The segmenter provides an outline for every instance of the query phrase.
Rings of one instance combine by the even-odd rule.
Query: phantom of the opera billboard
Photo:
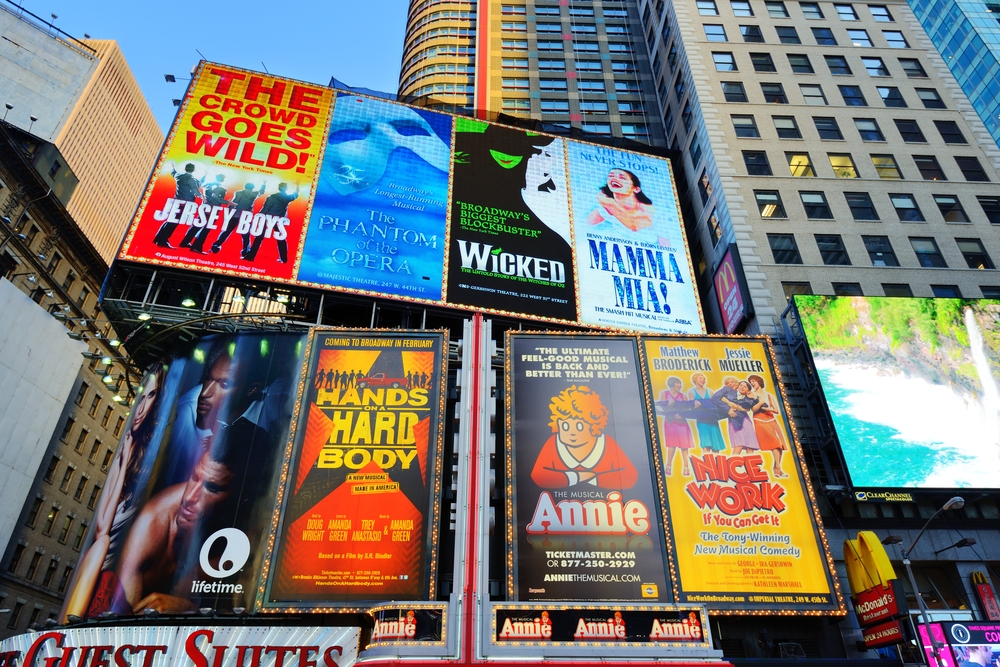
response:
[[[1000,300],[929,298],[831,297],[796,295],[795,304],[853,486],[860,489],[997,489],[998,443],[1000,439]],[[913,409],[918,405],[934,409]]]
[[[511,333],[507,340],[506,447],[508,596],[511,601],[581,600],[670,602],[705,605],[717,613],[843,613],[843,605],[797,441],[790,429],[783,391],[765,338],[642,337]]]
[[[119,259],[395,299],[606,328],[699,335],[705,329],[671,167],[667,159],[418,108],[394,102],[211,63],[200,64],[118,255]]]
[[[126,617],[152,610],[162,614],[189,613],[203,608],[255,610],[261,581],[267,576],[280,505],[284,504],[280,558],[270,572],[301,601],[321,601],[327,607],[345,600],[423,600],[432,592],[438,512],[444,334],[427,332],[351,332],[316,330],[311,334],[253,333],[208,336],[179,349],[152,366],[142,379],[69,587],[61,617],[95,618],[112,613]],[[293,470],[287,462],[294,441],[299,463]]]

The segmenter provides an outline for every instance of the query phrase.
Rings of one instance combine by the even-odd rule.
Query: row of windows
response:
[[[409,49],[432,39],[445,37],[466,38],[473,39],[477,31],[473,28],[443,27],[428,30],[415,38],[405,47]]]
[[[886,142],[886,137],[875,118],[854,118],[854,123],[861,139],[866,142]],[[928,143],[919,123],[915,120],[903,119],[894,119],[894,123],[903,141],[907,143]],[[802,139],[803,135],[794,116],[771,116],[778,139]],[[736,135],[742,138],[760,138],[761,134],[753,114],[732,114],[731,117]],[[954,145],[968,145],[967,141],[956,122],[952,121],[934,120],[933,123],[944,143]],[[821,140],[845,140],[835,117],[812,117],[818,135]]]
[[[467,11],[457,10],[451,11],[438,11],[425,15],[413,23],[408,26],[408,31],[411,33],[422,26],[430,23],[445,20],[459,20],[473,23],[476,18],[476,14],[475,10]]]
[[[569,63],[578,72],[585,72],[604,73],[603,61],[597,60],[574,60]],[[565,72],[568,62],[564,59],[542,59],[537,60],[536,69],[540,71],[554,71]],[[520,58],[510,57],[502,59],[502,67],[506,70],[525,70],[530,69],[530,58]],[[637,71],[634,63],[628,62],[611,61],[611,71],[615,74],[633,74]]]
[[[914,297],[913,293],[909,285],[904,283],[881,283],[885,297]],[[781,282],[785,297],[789,299],[796,294],[813,294],[812,287],[809,282]],[[835,282],[831,284],[835,296],[864,296],[860,283],[839,283]],[[939,298],[963,298],[958,285],[930,285],[933,295]],[[993,299],[1000,298],[1000,287],[994,286],[980,286],[983,297]],[[882,508],[883,514],[886,508],[884,504]]]
[[[506,51],[528,51],[528,40],[501,39],[501,48]],[[573,41],[572,46],[573,52],[594,53],[600,52],[600,44],[597,42]],[[557,41],[537,40],[537,51],[564,51],[564,41]],[[607,47],[608,52],[620,54],[635,53],[631,43],[608,42]]]
[[[792,177],[814,177],[818,175],[809,152],[799,151],[788,151],[784,154]],[[881,179],[898,180],[904,179],[903,173],[894,155],[890,154],[870,154],[876,176]],[[835,178],[859,178],[863,177],[850,153],[827,153],[828,159]],[[936,156],[932,155],[912,155],[913,160],[923,180],[944,181],[949,180]],[[743,156],[748,175],[769,176],[774,175],[766,151],[760,150],[743,150]],[[955,161],[967,181],[982,182],[989,180],[977,157],[956,156]]]
[[[780,0],[764,2],[767,15],[772,18],[790,18],[786,4]],[[750,17],[755,16],[750,0],[729,0],[734,16],[740,17]],[[812,20],[823,19],[825,17],[818,3],[808,2],[798,2],[804,18]],[[878,22],[894,22],[894,18],[886,5],[866,5],[873,19]],[[839,18],[846,21],[855,21],[860,20],[857,12],[852,4],[834,4],[834,8]],[[708,16],[719,15],[718,5],[715,0],[696,0],[699,14]]]
[[[854,220],[871,222],[882,220],[868,192],[844,192],[845,199]],[[779,192],[775,190],[753,190],[759,214],[764,219],[785,219],[789,217]],[[901,222],[922,222],[926,219],[913,194],[909,193],[888,193],[889,201]],[[818,191],[800,191],[799,195],[806,217],[810,219],[828,220],[835,219],[824,192]],[[957,196],[945,194],[931,196],[946,222],[971,222]],[[987,219],[994,224],[1000,224],[1000,197],[990,196],[978,196],[977,199]]]
[[[821,84],[798,84],[803,104],[817,106],[830,106],[830,102]],[[837,85],[844,106],[865,107],[870,106],[861,87],[852,85]],[[759,83],[765,104],[790,104],[789,99],[782,83]],[[720,83],[724,98],[727,102],[748,103],[749,99],[742,82],[724,81]],[[914,91],[925,109],[943,109],[947,108],[935,88],[915,88]],[[898,88],[892,87],[878,87],[877,91],[885,106],[903,108],[908,107]]]
[[[605,115],[609,113],[608,103],[604,101],[581,100],[578,105],[579,112],[584,115]],[[570,106],[568,100],[540,100],[542,114],[570,114]],[[503,99],[502,107],[505,112],[514,112],[529,113],[531,108],[530,99]],[[618,101],[618,113],[622,115],[641,115],[645,113],[645,106],[640,102],[634,102]]]
[[[576,90],[581,93],[606,93],[606,86],[604,80],[576,79]],[[538,80],[538,86],[541,91],[568,91],[568,81],[564,79],[547,79],[543,78]],[[530,78],[502,78],[502,89],[507,90],[530,90]],[[634,81],[614,81],[614,89],[616,93],[637,94],[641,92],[639,82]]]
[[[405,79],[399,87],[404,88],[424,78],[439,75],[449,75],[466,74],[470,76],[474,75],[475,70],[474,65],[468,64],[434,64],[419,69]]]
[[[824,55],[823,58],[830,73],[835,76],[853,76],[853,71],[846,57],[838,55]],[[868,75],[872,77],[889,77],[893,76],[883,59],[879,57],[862,57],[861,62]],[[716,71],[732,72],[739,71],[737,56],[732,52],[712,52]],[[812,62],[807,54],[786,54],[791,71],[797,74],[810,74],[815,72]],[[773,57],[768,53],[751,53],[747,54],[755,71],[764,72],[776,72]],[[905,75],[909,78],[928,78],[918,59],[901,59],[899,61]]]
[[[724,25],[719,24],[704,24],[703,26],[707,42],[726,42],[730,41]],[[847,30],[848,40],[853,46],[869,48],[875,47],[867,30],[861,29]],[[837,46],[838,42],[831,28],[810,28],[817,45]],[[754,25],[741,25],[739,28],[744,42],[757,43],[765,42],[760,26]],[[882,30],[882,34],[889,48],[907,49],[909,45],[902,32]],[[795,27],[776,27],[776,33],[780,42],[785,43],[800,44],[801,42]]]
[[[524,5],[501,5],[501,11],[502,15],[512,16],[528,14]],[[568,11],[570,17],[594,17],[595,13],[593,7],[570,7]],[[545,6],[537,5],[534,10],[535,14],[541,16],[556,16],[560,15],[560,8],[557,6]],[[616,9],[604,8],[603,12],[604,18],[627,18],[627,11],[623,9]]]
[[[43,557],[43,551],[36,550],[31,556],[25,573],[24,578],[30,581],[34,581]],[[42,586],[50,587],[55,579],[60,560],[59,556],[51,556],[42,580]],[[9,573],[16,574],[27,550],[26,544],[17,544],[7,568]],[[74,570],[74,566],[70,564],[64,567],[63,572],[56,589],[58,593],[64,593]],[[78,550],[87,526],[86,522],[81,522],[80,526],[84,531],[78,530],[79,540],[73,538]],[[20,610],[16,609],[11,612],[12,617],[8,623],[8,627],[16,627],[18,619],[14,616],[19,616]],[[17,604],[22,607],[22,602]]]
[[[471,57],[475,55],[475,47],[462,45],[442,45],[438,46],[433,46],[422,50],[411,56],[404,64],[400,71],[405,72],[418,63],[429,58],[444,57]]]
[[[824,265],[853,265],[841,235],[831,234],[814,234],[818,250]],[[878,267],[898,267],[900,264],[888,236],[861,236],[872,265]],[[803,264],[794,234],[767,234],[768,240],[775,264]],[[926,268],[947,268],[946,261],[933,237],[908,237],[919,265]],[[981,240],[976,238],[956,238],[955,242],[968,267],[974,269],[994,269],[995,267]]]

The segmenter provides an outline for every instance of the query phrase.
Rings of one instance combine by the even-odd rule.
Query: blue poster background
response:
[[[452,118],[446,115],[364,97],[341,93],[336,99],[327,146],[297,278],[306,282],[432,300],[440,300],[442,293]]]

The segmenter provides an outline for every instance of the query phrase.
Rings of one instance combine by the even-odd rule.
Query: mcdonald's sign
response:
[[[864,640],[869,649],[904,641],[900,625],[896,619],[907,613],[905,597],[896,585],[896,574],[884,547],[873,531],[860,531],[856,539],[844,541],[844,557],[854,609],[860,626],[864,631]]]
[[[742,268],[736,244],[732,243],[729,247],[719,264],[713,278],[716,296],[722,317],[725,333],[730,334],[738,331],[752,314],[752,307],[742,273]]]
[[[988,620],[1000,621],[1000,604],[997,599],[996,593],[987,575],[979,571],[974,571],[970,576],[984,614]]]

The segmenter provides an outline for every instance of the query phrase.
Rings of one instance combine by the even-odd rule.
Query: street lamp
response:
[[[932,652],[936,663],[935,667],[942,664],[939,652],[939,642],[933,637],[929,623],[926,607],[916,583],[909,557],[918,542],[931,522],[943,511],[963,508],[965,503],[963,497],[957,496],[949,500],[928,519],[909,548],[902,555],[902,561],[906,569],[910,583],[914,591],[920,612],[923,624],[927,631],[929,641],[931,642]]]

